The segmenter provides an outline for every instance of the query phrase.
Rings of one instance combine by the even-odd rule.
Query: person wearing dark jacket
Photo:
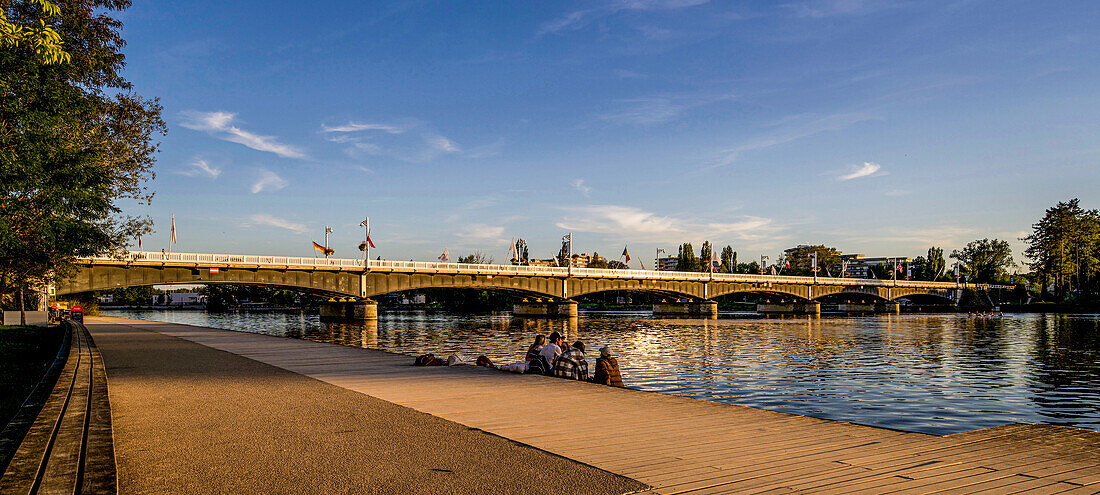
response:
[[[615,387],[624,387],[618,364],[616,359],[612,357],[609,347],[605,346],[600,349],[601,354],[596,363],[596,370],[592,382]]]

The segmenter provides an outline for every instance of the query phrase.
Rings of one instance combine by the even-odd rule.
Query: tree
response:
[[[72,56],[69,63],[46,64],[35,52],[7,43],[0,50],[0,172],[0,287],[9,287],[8,280],[15,280],[20,290],[71,274],[75,257],[96,255],[120,249],[131,237],[149,231],[148,220],[120,216],[119,200],[148,203],[153,197],[144,184],[153,177],[152,165],[157,147],[152,138],[166,129],[158,102],[133,94],[131,86],[120,74],[124,66],[120,23],[108,13],[129,6],[126,0],[63,0],[55,2],[60,8],[55,26],[61,42]],[[0,2],[0,8],[9,19],[26,19],[30,2]]]
[[[1013,265],[1010,246],[1007,241],[995,239],[982,239],[969,242],[962,251],[954,250],[949,257],[958,260],[966,266],[970,281],[990,283],[1007,280],[1007,269]]]
[[[684,243],[679,247],[677,271],[685,271],[692,272],[699,271],[700,267],[700,263],[694,252],[693,247],[691,243]]]
[[[835,248],[818,245],[807,246],[803,245],[785,252],[785,260],[791,267],[784,272],[791,275],[812,275],[813,254],[817,253],[817,266],[819,270],[819,274],[824,275],[835,272],[840,273],[840,251]]]
[[[475,250],[474,252],[466,256],[462,256],[458,259],[458,263],[469,264],[493,264],[493,258],[479,250]]]
[[[1032,226],[1034,232],[1023,239],[1028,245],[1024,253],[1031,261],[1028,265],[1039,277],[1045,287],[1049,283],[1057,295],[1064,298],[1073,289],[1096,283],[1098,273],[1100,253],[1100,214],[1095,210],[1085,210],[1080,207],[1079,199],[1075,198],[1067,202],[1059,202],[1056,206],[1047,209],[1043,218]]]
[[[557,261],[557,266],[561,267],[565,267],[570,266],[571,262],[571,249],[570,240],[563,239],[561,247],[558,254],[555,258]]]
[[[64,50],[64,42],[53,26],[61,14],[61,9],[47,0],[0,1],[0,49],[25,50],[32,50],[40,62],[47,64],[57,64],[71,62],[71,55]]]
[[[700,266],[699,271],[706,272],[713,269],[714,254],[712,244],[708,241],[704,241],[701,247],[698,261]]]
[[[725,273],[732,273],[736,270],[737,264],[737,254],[729,244],[722,250],[721,257],[721,261],[720,272]]]
[[[590,268],[608,268],[609,266],[607,259],[598,255],[598,252],[593,252],[592,256],[590,257],[590,261],[587,267]]]
[[[923,268],[923,271],[918,275],[924,280],[935,281],[940,277],[946,275],[946,262],[943,256],[943,249],[933,246],[928,249]]]
[[[608,260],[606,268],[611,269],[629,269],[629,266],[625,263],[619,260]]]

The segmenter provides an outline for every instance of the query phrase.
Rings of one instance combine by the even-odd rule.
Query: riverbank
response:
[[[0,392],[0,430],[12,419],[30,392],[42,378],[46,370],[55,359],[61,344],[63,334],[59,327],[25,327],[0,325]]]
[[[665,395],[536,376],[509,374],[472,366],[444,367],[413,367],[408,356],[373,350],[192,326],[98,317],[88,325],[111,340],[110,333],[172,343],[172,348],[188,347],[179,340],[256,361],[291,373],[314,378],[335,387],[419,411],[631,478],[655,487],[655,493],[778,489],[862,493],[908,490],[921,493],[954,488],[976,492],[1011,486],[1016,491],[1040,488],[1051,491],[1100,489],[1100,433],[1046,425],[1011,425],[946,436],[911,433]],[[120,415],[145,415],[154,427],[146,432],[152,437],[130,455],[155,461],[160,449],[177,452],[169,435],[203,435],[189,430],[214,429],[231,439],[239,436],[237,416],[253,417],[256,403],[288,402],[307,407],[312,399],[294,400],[296,389],[250,390],[252,383],[237,383],[237,370],[222,371],[220,362],[181,364],[181,377],[141,370],[169,357],[172,349],[140,340],[131,343],[132,367],[116,370],[125,386],[112,384],[112,404],[132,386],[153,395]],[[300,428],[312,432],[316,421],[311,415],[286,417],[271,410],[272,423],[259,425],[265,434],[293,445]],[[205,391],[217,386],[229,388],[241,395],[228,404],[207,401]],[[163,394],[169,395],[169,417],[155,418]],[[390,429],[388,418],[370,423],[373,428]],[[471,459],[459,458],[455,462],[474,462],[487,454],[482,450]],[[325,432],[307,442],[323,442]],[[330,458],[342,463],[343,452]],[[141,435],[125,442],[141,442]],[[230,450],[228,458],[243,454]]]
[[[569,480],[571,493],[620,494],[644,488],[640,483],[489,434],[241,356],[168,335],[165,330],[203,329],[116,318],[88,318],[87,322],[106,363],[113,417],[119,493],[560,493],[561,482]],[[296,342],[307,347],[321,344]],[[284,344],[294,341],[272,339]]]

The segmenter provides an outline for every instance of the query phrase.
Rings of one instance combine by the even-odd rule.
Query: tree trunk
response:
[[[20,325],[25,327],[26,323],[26,317],[24,303],[24,283],[21,283],[19,288],[20,310]]]

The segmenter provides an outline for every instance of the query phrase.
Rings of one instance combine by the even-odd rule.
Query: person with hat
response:
[[[624,387],[619,367],[615,358],[611,356],[611,352],[609,347],[605,346],[600,349],[601,356],[596,360],[596,370],[592,382],[615,387]]]

